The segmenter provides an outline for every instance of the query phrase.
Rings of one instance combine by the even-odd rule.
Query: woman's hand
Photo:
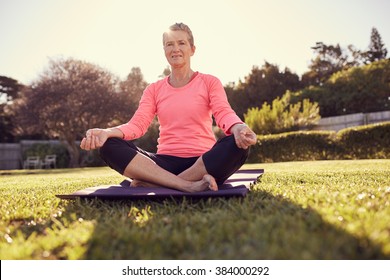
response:
[[[86,150],[90,150],[97,149],[103,146],[103,145],[106,141],[108,139],[109,135],[108,131],[104,129],[94,128],[95,129],[90,129],[86,132],[86,136],[82,139],[80,146],[82,149]]]
[[[230,130],[231,132],[234,136],[236,144],[239,148],[246,149],[250,146],[256,144],[257,140],[257,137],[255,133],[245,124],[234,124]]]

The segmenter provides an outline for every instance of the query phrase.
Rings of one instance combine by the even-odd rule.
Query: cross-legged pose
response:
[[[100,149],[100,155],[109,166],[125,176],[133,179],[132,186],[143,185],[159,185],[187,192],[193,192],[202,191],[208,188],[217,192],[218,185],[222,183],[245,163],[248,155],[248,147],[256,143],[256,135],[249,127],[245,125],[232,109],[227,99],[226,93],[219,79],[211,75],[192,71],[190,61],[195,52],[194,38],[188,26],[182,23],[175,23],[163,35],[163,45],[166,58],[171,67],[171,74],[163,79],[151,84],[145,89],[137,110],[128,123],[116,127],[103,129],[95,128],[88,130],[80,145],[84,150]],[[160,125],[160,133],[158,141],[157,153],[150,153],[135,146],[131,141],[144,135],[156,115]],[[216,123],[228,136],[216,141],[212,128],[213,115]]]

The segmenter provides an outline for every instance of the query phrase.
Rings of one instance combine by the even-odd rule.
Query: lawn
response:
[[[175,201],[170,199],[160,202],[137,201],[61,200],[54,195],[67,193],[90,186],[120,182],[123,178],[108,168],[98,168],[16,171],[0,171],[0,259],[244,259],[390,259],[390,160],[355,160],[351,161],[331,161],[291,162],[267,164],[248,164],[244,168],[265,168],[265,173],[246,198],[219,199],[195,201]]]

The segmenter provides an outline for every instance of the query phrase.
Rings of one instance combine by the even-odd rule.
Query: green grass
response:
[[[57,199],[54,194],[62,194],[98,184],[119,183],[123,178],[108,168],[101,168],[24,171],[0,171],[0,259],[303,259],[390,259],[390,160],[289,162],[283,163],[246,165],[245,168],[265,168],[265,174],[246,198],[204,200],[196,202],[167,200],[161,203],[142,201],[136,202],[120,201],[78,200],[70,201]]]

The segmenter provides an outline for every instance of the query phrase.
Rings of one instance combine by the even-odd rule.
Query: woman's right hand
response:
[[[108,131],[104,129],[94,128],[95,129],[90,129],[86,132],[86,136],[82,139],[80,146],[82,149],[86,150],[90,150],[97,149],[103,146],[107,139],[108,139],[109,135]]]

